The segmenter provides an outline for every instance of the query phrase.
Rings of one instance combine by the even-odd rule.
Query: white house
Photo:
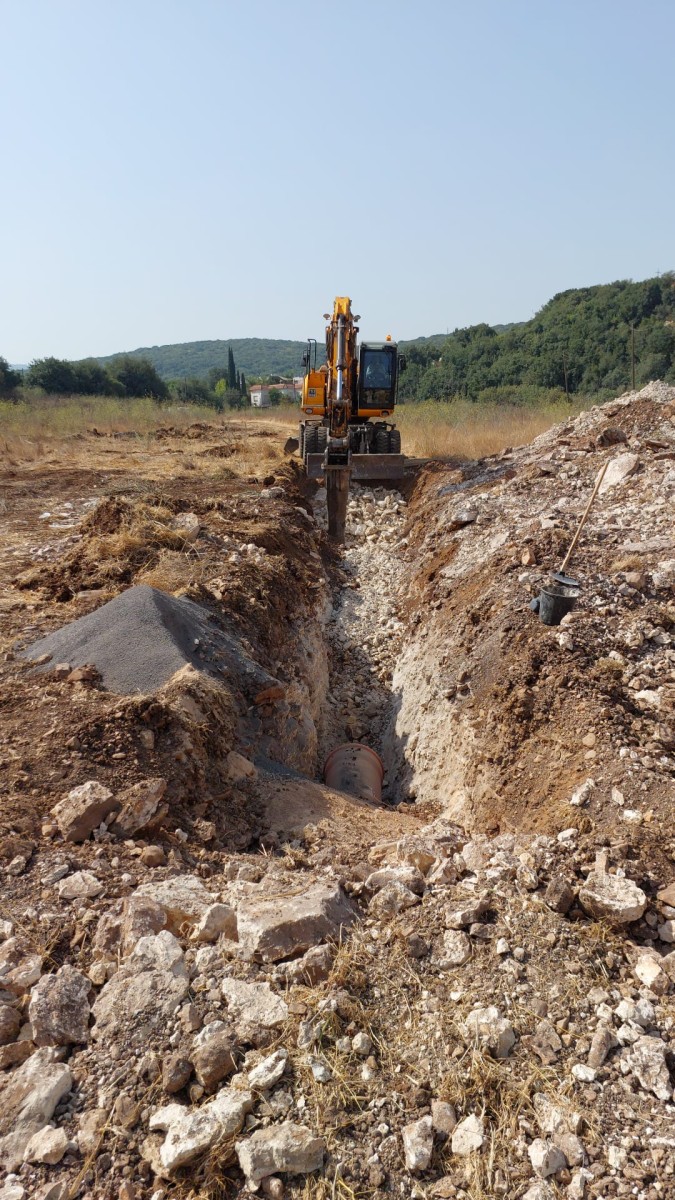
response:
[[[264,385],[258,384],[250,386],[251,406],[265,408],[270,406],[270,391],[274,390],[280,393],[284,401],[298,402],[302,394],[302,377],[298,377],[291,380],[281,380]]]
[[[250,391],[251,405],[255,407],[265,408],[270,406],[269,391],[269,387],[258,384],[250,386]]]

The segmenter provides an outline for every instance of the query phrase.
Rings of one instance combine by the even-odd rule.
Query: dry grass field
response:
[[[78,445],[85,434],[98,433],[118,444],[110,452],[121,456],[125,439],[133,440],[133,453],[142,455],[160,430],[160,437],[172,428],[181,431],[202,421],[222,430],[224,438],[242,440],[249,431],[292,432],[298,424],[298,410],[294,405],[273,409],[218,413],[211,408],[192,405],[158,405],[151,400],[125,401],[107,397],[55,398],[29,399],[18,404],[0,403],[0,465],[11,466],[18,462],[40,462],[62,453],[65,444],[74,460],[90,453],[91,443]],[[524,444],[565,418],[576,415],[582,406],[550,406],[542,408],[476,405],[459,400],[450,402],[401,406],[396,413],[396,422],[401,431],[404,452],[411,457],[472,460],[498,453],[506,448]],[[259,442],[248,465],[237,455],[237,468],[254,470],[259,456]]]

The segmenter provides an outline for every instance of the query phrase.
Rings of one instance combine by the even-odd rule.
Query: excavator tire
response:
[[[389,431],[385,429],[380,429],[376,431],[375,438],[375,453],[380,454],[385,454],[390,452],[390,438]]]
[[[306,457],[308,454],[317,453],[319,448],[318,442],[319,440],[319,427],[315,425],[310,425],[305,427],[304,453],[303,457]]]
[[[300,459],[304,459],[305,447],[305,427],[301,424],[299,427],[299,448],[298,446]]]
[[[318,444],[318,452],[324,453],[327,447],[328,441],[328,436],[329,432],[327,426],[319,426],[317,430]]]
[[[389,433],[389,452],[393,454],[401,454],[401,432],[397,429],[392,429]]]

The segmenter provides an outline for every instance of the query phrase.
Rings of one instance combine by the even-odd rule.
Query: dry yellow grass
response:
[[[108,397],[52,398],[29,399],[18,404],[0,403],[0,465],[59,461],[67,444],[69,460],[80,465],[94,453],[107,456],[116,468],[142,464],[147,472],[148,458],[156,459],[155,431],[169,426],[181,431],[198,422],[207,423],[217,435],[235,443],[236,453],[224,461],[199,456],[199,443],[164,441],[163,451],[174,451],[180,461],[165,453],[161,469],[188,471],[217,475],[224,466],[238,474],[258,474],[263,461],[283,458],[283,439],[295,433],[300,413],[297,406],[219,413],[210,408],[191,405],[158,405],[151,400],[126,401]],[[477,405],[459,400],[440,403],[428,402],[398,407],[395,418],[402,435],[403,450],[409,457],[468,460],[485,457],[527,442],[580,409],[567,406],[528,407]],[[106,445],[101,438],[97,453],[90,437],[82,436],[93,430],[108,436]],[[258,436],[263,432],[277,434],[280,442]],[[127,440],[113,436],[127,433],[138,435]],[[159,470],[159,460],[152,464]]]
[[[478,405],[459,400],[446,402],[429,402],[400,406],[396,411],[394,421],[401,431],[403,452],[410,457],[472,460],[499,453],[505,449],[527,443],[559,422],[577,414],[582,406],[552,405],[543,407]],[[242,419],[252,427],[284,428],[290,433],[298,426],[299,408],[289,406],[246,413]]]
[[[129,488],[137,474],[139,481],[151,479],[157,484],[190,473],[214,482],[234,476],[257,476],[268,474],[283,460],[284,424],[263,419],[267,414],[222,412],[193,405],[158,405],[150,400],[124,401],[103,397],[63,399],[45,398],[14,404],[0,402],[0,469],[22,466],[38,470],[44,467],[112,470],[129,474]],[[206,431],[188,429],[200,423],[209,427]]]
[[[404,452],[411,457],[476,459],[499,453],[509,447],[526,444],[555,424],[579,411],[568,406],[529,407],[478,405],[462,400],[445,403],[428,402],[399,408],[396,413],[396,422],[401,431]]]

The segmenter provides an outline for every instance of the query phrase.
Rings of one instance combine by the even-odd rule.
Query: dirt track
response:
[[[537,1090],[581,1110],[582,1141],[536,1195],[633,1195],[650,1200],[673,1195],[673,1105],[626,1084],[618,1052],[585,1083],[569,1075],[611,1009],[646,990],[630,972],[642,947],[667,955],[669,911],[655,897],[674,878],[675,679],[672,504],[675,493],[675,394],[656,386],[634,399],[593,411],[521,448],[476,465],[431,464],[407,480],[404,493],[354,489],[345,552],[337,553],[323,531],[322,497],[261,429],[256,447],[241,431],[204,426],[163,432],[137,446],[88,435],[68,463],[13,464],[1,481],[5,523],[0,556],[2,856],[8,872],[2,914],[43,957],[45,972],[70,962],[89,975],[100,957],[90,931],[116,901],[125,905],[142,879],[195,874],[233,901],[269,879],[335,877],[364,909],[365,923],[339,956],[326,982],[290,986],[291,1026],[329,1000],[343,1034],[369,1028],[374,1044],[370,1074],[355,1060],[339,1070],[330,1038],[323,1050],[334,1080],[323,1089],[304,1060],[295,1061],[290,1112],[327,1138],[327,1167],[309,1191],[289,1182],[289,1195],[521,1196],[533,1180],[528,1147],[538,1133],[530,1099]],[[272,684],[254,697],[239,678],[181,674],[152,694],[120,697],[49,662],[38,675],[16,651],[139,582],[188,596],[240,644]],[[153,1178],[145,1114],[106,1141],[77,1184],[82,1155],[73,1145],[57,1167],[25,1166],[19,1178],[31,1197],[46,1179],[66,1178],[80,1196],[117,1198],[123,1177],[134,1183],[134,1200],[184,1194],[185,1177]],[[75,786],[94,778],[116,794],[151,776],[168,784],[155,821],[125,840],[103,830],[81,845],[64,844],[49,812]],[[560,628],[543,627],[528,606],[549,570],[560,563],[601,463],[624,453],[636,457],[627,476],[597,502],[573,567],[583,584],[581,604]],[[562,874],[577,891],[600,852],[610,872],[639,884],[651,908],[626,931],[604,930],[575,903],[568,919],[542,903],[543,888]],[[453,1102],[459,1118],[482,1111],[493,1148],[466,1162],[440,1136],[431,1166],[417,1174],[403,1163],[398,1133],[439,1099]],[[409,868],[405,838],[453,848],[445,875],[425,886],[422,906],[379,908],[364,883],[380,862]],[[327,791],[318,781],[327,750],[353,738],[377,748],[385,763],[385,808]],[[509,1064],[464,1051],[466,1017],[479,1002],[506,1010],[519,1038]],[[71,1135],[119,1060],[85,1050],[72,1054],[77,1085],[72,1104],[55,1114]],[[468,962],[443,958],[445,910],[486,889],[496,889],[486,923],[474,922]],[[222,973],[244,971],[226,948],[219,959],[197,970],[193,992],[204,1024],[225,1014],[212,981]],[[73,904],[58,900],[51,875],[61,867],[93,870],[105,888],[99,898]],[[247,1194],[226,1154],[220,1171],[200,1158],[198,1195]],[[666,983],[647,993],[657,1010],[651,1025],[672,1056],[675,1016]],[[560,1047],[547,1060],[530,1050],[541,1021],[551,1023]],[[122,1085],[146,1111],[152,1105],[137,1078],[121,1074]],[[655,1129],[664,1152],[642,1161],[647,1128]],[[233,775],[232,751],[258,764],[250,777]],[[195,513],[199,531],[188,539],[176,516]],[[283,988],[278,970],[256,968],[253,976]],[[143,864],[146,848],[158,847],[158,867]],[[283,1044],[295,1047],[296,1029],[288,1027]],[[29,992],[16,1001],[26,1017]]]

